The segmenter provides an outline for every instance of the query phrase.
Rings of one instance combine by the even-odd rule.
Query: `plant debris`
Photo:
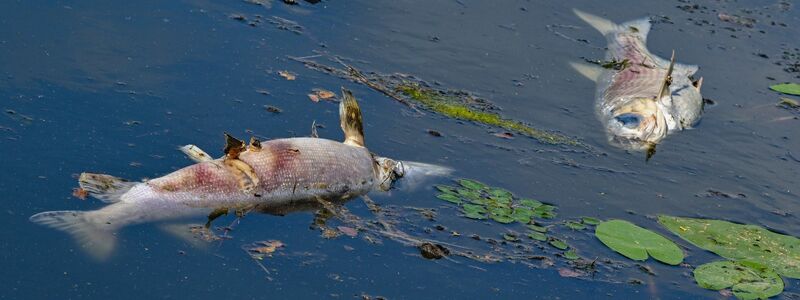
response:
[[[282,70],[278,72],[279,75],[287,80],[291,81],[296,80],[296,74],[293,73],[285,70]]]
[[[435,244],[427,242],[418,246],[419,249],[422,256],[427,259],[440,259],[446,256],[450,255],[450,251],[443,246],[439,244]]]
[[[273,253],[279,249],[284,247],[284,245],[281,241],[275,240],[269,240],[267,241],[258,241],[248,245],[244,246],[243,249],[249,254],[251,258],[258,260],[262,260],[266,257],[271,257]]]

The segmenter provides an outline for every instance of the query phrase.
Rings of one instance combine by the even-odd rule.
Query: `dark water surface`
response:
[[[310,101],[306,95],[313,88],[351,88],[361,101],[369,150],[394,158],[447,165],[456,169],[454,176],[472,178],[557,205],[562,217],[622,218],[664,233],[650,217],[659,214],[714,218],[759,225],[800,237],[798,178],[800,167],[800,123],[790,112],[774,107],[779,97],[766,88],[771,84],[798,79],[798,74],[785,71],[784,51],[799,53],[800,11],[789,1],[570,1],[329,1],[291,6],[278,2],[206,1],[105,1],[0,1],[0,155],[3,163],[0,188],[4,201],[4,226],[0,227],[1,299],[270,298],[351,298],[363,294],[400,298],[672,298],[719,297],[719,293],[698,288],[691,277],[691,269],[646,262],[658,275],[649,277],[634,266],[620,272],[615,282],[560,277],[556,268],[535,268],[508,262],[486,264],[459,258],[433,261],[420,258],[417,249],[386,239],[380,245],[345,236],[327,240],[309,226],[314,215],[308,211],[285,216],[247,215],[234,231],[234,239],[202,249],[192,247],[149,224],[122,229],[115,255],[105,263],[93,262],[67,235],[29,222],[29,215],[48,210],[92,210],[103,206],[97,201],[80,201],[70,195],[78,173],[89,170],[134,179],[158,177],[191,163],[175,148],[191,142],[219,156],[224,132],[268,138],[307,136],[312,120],[325,125],[320,136],[341,140],[336,103]],[[674,48],[679,62],[701,65],[704,96],[713,100],[697,129],[669,136],[648,164],[641,153],[629,153],[609,146],[593,110],[594,85],[568,68],[568,62],[603,58],[604,39],[572,14],[573,7],[620,22],[655,15],[648,48],[664,58]],[[490,135],[498,130],[430,114],[420,115],[370,88],[303,67],[286,56],[310,56],[319,51],[340,56],[366,71],[411,74],[445,88],[468,90],[497,104],[504,116],[581,139],[600,154],[589,154],[520,137],[503,139]],[[457,217],[458,211],[434,198],[430,186],[371,196],[378,204],[438,208],[438,220],[418,225],[429,228],[439,224],[465,233],[503,227]],[[272,238],[287,244],[281,255],[264,260],[268,275],[241,249],[241,245]],[[585,256],[622,259],[587,233],[572,233],[566,238]],[[753,27],[722,22],[719,12],[749,16],[758,21]],[[694,266],[710,261],[715,256],[690,246],[686,262]],[[354,213],[369,215],[364,203],[357,200],[346,204]],[[800,292],[797,280],[787,279],[785,297]],[[283,69],[298,75],[290,82],[277,75]],[[275,25],[283,19],[296,22],[300,27]],[[283,109],[279,115],[266,111],[265,104]],[[444,137],[429,136],[427,129],[439,130]]]

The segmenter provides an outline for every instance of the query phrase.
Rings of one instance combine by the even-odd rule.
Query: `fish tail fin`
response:
[[[339,111],[342,130],[344,131],[345,139],[344,143],[355,146],[363,147],[364,145],[363,127],[361,111],[355,98],[350,91],[342,87],[343,100],[340,103]]]
[[[598,81],[602,73],[602,68],[598,66],[584,63],[574,62],[569,62],[570,66],[586,78],[596,82]]]
[[[573,9],[573,12],[580,18],[594,28],[604,35],[604,36],[617,30],[619,26],[613,22],[607,19],[594,15],[587,13],[577,9]]]
[[[93,218],[89,218],[88,214],[92,212],[70,211],[50,211],[36,214],[28,218],[32,222],[44,225],[55,229],[69,233],[81,246],[86,251],[94,258],[98,260],[104,260],[108,258],[113,251],[116,241],[112,228],[104,228],[103,224],[96,223]]]
[[[139,182],[133,182],[110,175],[89,173],[83,172],[79,178],[79,187],[86,191],[93,197],[107,203],[115,203],[120,201],[122,196]]]

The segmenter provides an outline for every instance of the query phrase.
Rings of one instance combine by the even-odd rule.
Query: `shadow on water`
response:
[[[314,223],[314,208],[280,216],[249,214],[229,233],[231,238],[202,249],[172,238],[149,224],[120,231],[118,252],[109,263],[93,264],[67,236],[27,222],[32,213],[54,209],[93,210],[103,205],[70,197],[78,173],[91,170],[131,178],[158,177],[189,164],[176,147],[191,143],[205,149],[218,149],[220,132],[267,138],[306,136],[313,121],[322,137],[341,141],[336,103],[308,99],[314,88],[334,91],[345,85],[361,98],[367,147],[377,153],[454,167],[457,177],[471,178],[558,206],[561,217],[623,218],[669,236],[651,218],[658,214],[712,218],[764,226],[799,237],[797,192],[800,149],[795,113],[775,106],[782,97],[766,88],[772,84],[798,80],[795,37],[800,35],[797,7],[786,1],[721,2],[711,1],[622,1],[617,3],[513,1],[501,4],[479,1],[389,2],[359,1],[286,4],[280,1],[256,0],[225,3],[206,1],[112,3],[4,2],[0,5],[0,147],[4,171],[0,185],[5,202],[0,248],[6,270],[2,298],[264,297],[343,298],[364,295],[389,297],[552,298],[622,297],[647,298],[714,297],[716,292],[699,289],[689,275],[691,266],[671,267],[650,261],[608,272],[614,280],[584,280],[562,277],[558,272],[561,261],[543,269],[517,262],[485,263],[462,257],[436,260],[421,259],[418,249],[376,233],[375,215],[364,201],[351,201],[341,207],[360,220],[356,224],[332,218],[327,227],[340,232],[339,226],[358,230],[355,238],[343,233],[328,240]],[[699,65],[708,106],[698,128],[665,138],[653,160],[609,146],[593,106],[594,85],[569,68],[568,62],[603,59],[605,40],[571,13],[574,7],[619,22],[649,16],[654,20],[647,47],[663,58],[674,48],[681,62]],[[488,100],[501,118],[576,139],[592,148],[592,152],[543,143],[508,130],[434,113],[420,113],[370,87],[313,70],[289,57],[332,56],[369,74],[402,74],[423,79],[434,91],[466,91],[471,97]],[[434,189],[426,187],[370,196],[404,234],[490,252],[491,245],[469,239],[472,233],[487,237],[509,226],[463,219],[459,211],[435,198]],[[565,231],[564,239],[584,256],[620,259],[588,233]],[[279,240],[284,246],[262,261],[269,274],[259,267],[241,246],[267,240]],[[714,256],[683,243],[692,265],[708,261]],[[797,295],[795,280],[787,279],[786,294]],[[235,216],[225,216],[214,224],[230,224]],[[285,80],[280,71],[294,73],[296,80]],[[421,212],[435,212],[435,218],[425,218]]]

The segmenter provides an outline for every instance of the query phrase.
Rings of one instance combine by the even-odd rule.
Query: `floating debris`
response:
[[[287,80],[291,81],[296,80],[296,74],[293,73],[285,70],[282,70],[278,72],[279,75]]]
[[[282,109],[279,108],[271,105],[265,105],[264,107],[266,111],[270,112],[271,113],[277,114],[282,112]]]
[[[757,23],[756,19],[748,17],[744,17],[736,15],[733,15],[722,12],[718,13],[718,17],[721,21],[726,22],[751,28]]]
[[[440,259],[450,255],[450,251],[442,245],[427,242],[422,244],[418,247],[422,256],[427,259]]]
[[[81,200],[85,200],[88,197],[89,193],[89,192],[82,188],[79,187],[75,188],[74,188],[71,195]]]
[[[321,100],[327,100],[332,101],[336,100],[336,94],[333,92],[323,89],[316,88],[312,90],[312,93],[309,93],[308,96],[313,102],[318,102]]]
[[[270,23],[274,25],[279,29],[289,31],[299,35],[303,34],[304,28],[300,25],[294,21],[283,18],[276,16],[272,16],[269,20]]]
[[[281,241],[275,240],[270,240],[266,241],[258,241],[248,245],[244,246],[243,249],[249,254],[251,258],[258,260],[262,260],[266,257],[271,257],[274,252],[281,248],[285,246]]]

